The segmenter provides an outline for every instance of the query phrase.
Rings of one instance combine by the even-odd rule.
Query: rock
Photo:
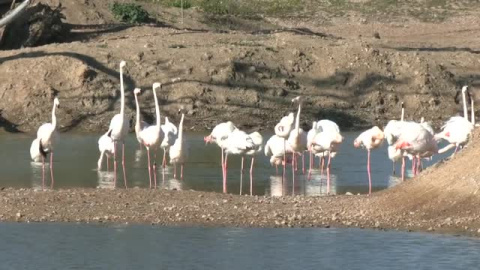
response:
[[[206,61],[210,60],[214,57],[213,56],[210,52],[208,52],[204,53],[201,57],[201,60]]]
[[[350,196],[354,195],[354,194],[350,192],[346,192],[345,195]]]

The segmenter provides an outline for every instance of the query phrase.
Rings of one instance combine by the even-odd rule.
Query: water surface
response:
[[[2,237],[0,244],[1,269],[228,269],[232,270],[255,269],[364,269],[368,270],[393,269],[477,269],[480,264],[478,253],[480,243],[478,239],[417,233],[387,232],[353,229],[280,229],[236,228],[161,227],[116,225],[110,226],[44,223],[40,224],[22,224],[0,223],[0,230]]]
[[[107,172],[105,162],[103,171],[97,171],[96,167],[99,155],[97,143],[100,134],[86,134],[64,133],[59,136],[56,145],[54,158],[55,188],[85,187],[100,188],[113,188],[113,172]],[[183,180],[173,177],[173,167],[169,165],[164,171],[159,165],[158,178],[160,187],[179,190],[222,191],[222,178],[220,160],[220,149],[215,145],[205,145],[203,139],[204,133],[187,133],[186,138],[190,145],[189,158],[185,167]],[[40,164],[31,162],[29,154],[30,143],[33,139],[31,135],[0,133],[0,140],[0,186],[9,187],[28,187],[41,188],[42,168]],[[268,159],[262,154],[256,158],[253,181],[253,194],[260,195],[268,194],[276,196],[290,194],[295,190],[295,194],[317,195],[326,193],[326,176],[318,170],[319,159],[317,157],[311,181],[307,181],[301,170],[297,171],[295,185],[292,187],[292,171],[288,168],[287,178],[282,185],[281,168],[278,175],[275,168],[270,166]],[[366,151],[353,148],[353,141],[360,132],[344,132],[345,140],[341,146],[338,154],[332,161],[332,177],[331,192],[336,194],[368,192],[368,183],[366,169]],[[146,151],[140,150],[134,134],[129,134],[126,143],[126,168],[129,187],[140,187],[144,188],[149,186]],[[401,165],[397,164],[397,176],[392,176],[392,163],[387,157],[387,147],[385,143],[381,148],[372,151],[372,178],[374,190],[384,189],[399,183],[398,172]],[[228,167],[228,192],[240,194],[240,157],[230,156]],[[242,194],[249,193],[249,177],[248,170],[251,159],[247,159],[245,172],[242,183]],[[445,156],[435,156],[432,161],[424,161],[424,166],[429,166]],[[124,185],[120,167],[117,186]],[[161,164],[162,150],[158,151],[157,164]],[[304,159],[308,165],[308,154]],[[271,135],[266,135],[264,140],[266,141]],[[48,169],[46,173],[48,181],[49,174]]]

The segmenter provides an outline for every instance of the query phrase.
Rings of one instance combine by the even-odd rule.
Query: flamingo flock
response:
[[[300,127],[303,98],[299,95],[290,101],[297,107],[296,113],[290,112],[274,126],[274,134],[264,143],[264,138],[258,131],[248,133],[240,129],[231,121],[224,122],[215,126],[209,135],[203,138],[206,144],[215,143],[221,150],[221,161],[223,192],[227,194],[228,158],[231,154],[241,156],[240,186],[243,182],[245,157],[251,157],[249,173],[250,179],[250,194],[253,195],[253,177],[255,158],[262,153],[269,158],[271,165],[277,167],[282,166],[282,182],[286,180],[287,165],[291,166],[293,188],[298,174],[299,160],[302,159],[301,174],[307,174],[306,179],[310,180],[312,171],[315,166],[315,157],[319,158],[319,168],[322,174],[326,168],[327,184],[327,194],[330,194],[331,176],[331,163],[344,139],[337,124],[331,120],[323,119],[313,122],[311,129],[307,132]],[[475,127],[474,104],[471,97],[471,116],[469,120],[466,97],[470,93],[466,85],[462,89],[463,116],[453,116],[443,125],[439,133],[435,133],[432,127],[423,119],[419,122],[405,120],[405,107],[402,101],[400,120],[390,120],[383,129],[375,126],[362,132],[352,143],[355,148],[367,149],[367,162],[368,194],[372,194],[371,159],[371,151],[378,148],[387,140],[388,158],[393,162],[393,174],[395,174],[395,162],[402,161],[401,180],[405,180],[406,158],[411,159],[413,176],[422,170],[422,160],[455,148],[453,155],[468,142]],[[166,168],[168,154],[170,163],[174,166],[173,177],[177,178],[177,165],[180,165],[180,179],[184,177],[184,167],[189,155],[189,146],[184,134],[184,124],[185,112],[183,108],[178,111],[181,116],[178,128],[166,117],[163,125],[157,95],[163,84],[156,82],[151,85],[155,104],[155,123],[150,125],[142,120],[139,98],[142,90],[136,87],[133,92],[136,106],[135,131],[136,137],[141,149],[147,149],[147,165],[150,188],[157,188],[157,167],[156,159],[158,147],[163,149],[162,169]],[[128,188],[125,164],[125,138],[129,130],[129,119],[125,113],[125,90],[123,80],[123,70],[126,65],[126,61],[121,61],[119,66],[120,74],[120,112],[112,117],[108,130],[98,139],[98,147],[100,154],[97,164],[98,171],[102,170],[104,157],[108,158],[106,168],[110,172],[110,158],[113,158],[113,174],[114,187],[117,182],[117,148],[121,144],[122,153],[121,159],[124,187]],[[30,154],[33,161],[42,163],[42,187],[45,188],[45,169],[46,159],[50,154],[50,176],[52,189],[54,184],[53,159],[54,145],[57,135],[57,125],[56,110],[60,105],[59,99],[55,97],[52,110],[52,121],[40,126],[30,148]],[[305,154],[309,154],[309,166],[307,173],[305,169]],[[438,143],[443,139],[449,144],[440,150]]]

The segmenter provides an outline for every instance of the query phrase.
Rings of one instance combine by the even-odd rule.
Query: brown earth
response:
[[[455,92],[464,84],[479,86],[480,52],[478,45],[480,34],[478,11],[474,7],[461,18],[452,16],[442,22],[426,23],[407,17],[383,17],[377,21],[366,15],[351,13],[338,17],[317,13],[307,17],[266,17],[253,20],[226,16],[208,17],[195,7],[186,11],[184,26],[189,30],[181,30],[177,8],[161,8],[153,3],[143,3],[157,23],[146,26],[135,26],[116,23],[108,8],[111,1],[87,1],[62,1],[65,22],[73,29],[67,42],[17,50],[0,51],[0,125],[10,131],[34,131],[41,122],[49,120],[52,96],[58,95],[62,103],[59,115],[61,127],[65,130],[105,130],[111,117],[119,110],[119,83],[118,62],[126,59],[127,111],[132,119],[134,115],[133,89],[136,85],[146,91],[140,98],[143,114],[147,120],[151,120],[154,110],[150,88],[153,82],[158,81],[166,84],[160,98],[162,113],[176,119],[178,106],[185,106],[188,110],[187,127],[198,130],[207,129],[224,120],[233,120],[238,126],[249,129],[263,129],[272,127],[290,109],[290,99],[298,95],[306,96],[303,124],[306,128],[313,119],[330,118],[344,128],[356,128],[384,123],[389,119],[398,118],[401,102],[405,102],[407,119],[419,119],[423,116],[437,125],[461,109],[454,101]],[[56,7],[60,1],[42,1]]]
[[[174,191],[139,189],[75,189],[40,191],[29,189],[5,189],[0,191],[0,220],[5,221],[32,222],[72,222],[147,223],[162,225],[242,226],[247,227],[353,227],[436,232],[480,236],[480,195],[480,168],[475,161],[480,152],[480,135],[478,131],[470,144],[453,158],[423,172],[417,177],[390,189],[375,193],[371,196],[363,195],[348,195],[313,197],[296,196],[274,197],[243,196],[226,194],[190,191]]]

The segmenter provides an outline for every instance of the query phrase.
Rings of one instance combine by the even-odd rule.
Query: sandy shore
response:
[[[459,216],[446,219],[440,216],[428,218],[423,216],[421,212],[407,212],[393,216],[389,210],[374,206],[383,193],[369,197],[364,195],[348,196],[309,197],[298,196],[282,197],[244,196],[192,191],[177,191],[134,189],[125,190],[79,189],[70,189],[54,191],[38,191],[30,189],[5,189],[0,192],[1,205],[0,210],[0,220],[22,222],[69,222],[92,223],[136,223],[173,226],[177,225],[210,226],[271,227],[351,227],[383,229],[392,229],[408,231],[425,231],[480,236],[480,225],[475,218],[468,219]]]

